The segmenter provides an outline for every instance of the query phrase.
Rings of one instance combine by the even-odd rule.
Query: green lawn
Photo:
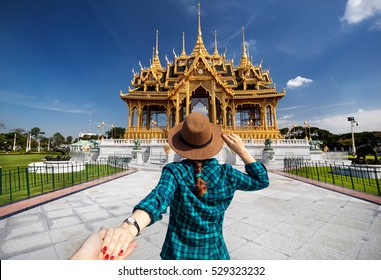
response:
[[[35,162],[39,162],[44,161],[44,159],[47,154],[43,153],[39,153],[41,154],[0,154],[0,167],[4,168],[3,169],[3,170],[8,169],[13,169],[18,167],[18,165],[22,168],[27,167],[29,163]]]
[[[378,180],[369,178],[355,177],[333,174],[330,166],[315,166],[312,165],[308,166],[303,166],[296,169],[285,171],[302,177],[308,178],[319,181],[329,183],[346,188],[353,189],[359,191],[365,192],[376,195],[381,195],[380,190],[381,181],[379,177]]]
[[[30,172],[26,172],[28,168],[24,168],[0,171],[0,206],[6,204],[10,203],[44,193],[50,192],[56,190],[77,184],[93,180],[123,171],[123,168],[114,167],[107,164],[102,164],[96,163],[94,164],[86,164],[86,168],[84,170],[75,172],[63,173],[56,172],[52,174],[41,174]]]
[[[22,155],[14,154],[0,154],[0,206],[37,195],[92,180],[125,170],[115,163],[105,161],[93,163],[74,163],[71,172],[66,173],[62,173],[59,168],[50,171],[54,174],[40,174],[28,169],[28,164],[34,162],[39,162],[43,161],[46,154],[26,154]],[[82,171],[76,171],[76,165],[86,165]]]

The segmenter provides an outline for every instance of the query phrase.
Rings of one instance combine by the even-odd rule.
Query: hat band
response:
[[[203,144],[199,145],[194,144],[190,143],[183,138],[181,134],[181,131],[178,135],[180,141],[187,145],[188,146],[192,148],[197,148],[195,149],[203,148],[207,146],[211,143],[213,138],[213,133],[211,136],[210,140]]]

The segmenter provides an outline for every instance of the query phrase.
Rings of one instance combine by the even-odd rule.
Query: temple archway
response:
[[[196,90],[192,92],[191,100],[190,105],[191,105],[190,112],[199,112],[209,117],[210,120],[209,112],[210,104],[210,99],[209,94],[207,90],[201,86],[199,86]]]

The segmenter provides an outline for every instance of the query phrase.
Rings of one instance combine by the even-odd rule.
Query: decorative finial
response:
[[[185,46],[185,34],[183,31],[182,38],[182,51],[180,55],[181,58],[185,58],[186,57]]]
[[[247,56],[246,53],[245,36],[244,35],[244,28],[242,25],[242,56],[246,57]]]
[[[154,54],[158,55],[158,30],[156,30],[156,53]]]
[[[214,40],[215,38],[214,43],[214,53],[218,55],[217,40],[217,31],[215,31],[215,36]]]
[[[198,35],[200,36],[202,35],[201,28],[201,22],[200,18],[201,16],[200,7],[200,3],[198,3]]]
[[[183,46],[182,50],[185,54],[185,32],[183,32],[182,36],[183,34],[182,39],[182,46]]]
[[[175,52],[175,48],[173,48],[173,53],[175,58],[178,58],[177,54]]]

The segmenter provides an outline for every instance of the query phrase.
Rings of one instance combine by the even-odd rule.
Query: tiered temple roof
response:
[[[285,94],[285,90],[277,92],[276,87],[271,78],[269,70],[264,70],[261,64],[254,66],[247,54],[244,35],[244,28],[242,28],[242,53],[238,67],[234,65],[234,59],[226,59],[226,54],[219,54],[217,46],[217,34],[215,33],[213,54],[209,54],[203,42],[199,7],[198,18],[198,33],[196,43],[191,54],[187,55],[185,49],[185,37],[183,32],[182,51],[179,56],[174,53],[174,62],[169,61],[167,57],[165,67],[160,63],[158,43],[158,30],[156,34],[156,45],[154,49],[150,67],[146,68],[141,67],[139,73],[135,73],[127,93],[120,92],[120,97],[125,101],[129,108],[129,115],[125,138],[166,138],[168,130],[176,124],[182,121],[194,109],[196,104],[201,102],[206,108],[205,112],[213,123],[220,126],[223,131],[233,131],[244,138],[264,139],[269,138],[281,138],[276,122],[276,106],[278,102]]]

